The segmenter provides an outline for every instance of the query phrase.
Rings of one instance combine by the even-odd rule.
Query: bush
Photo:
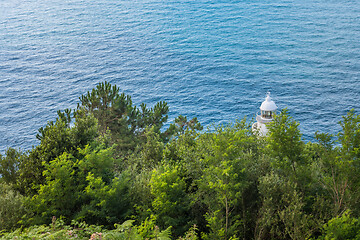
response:
[[[25,209],[23,203],[24,197],[12,189],[10,185],[4,183],[0,183],[0,230],[11,230],[15,228],[19,225],[18,223],[21,219],[25,212]]]
[[[326,223],[323,228],[324,232],[324,234],[319,238],[317,239],[332,240],[338,240],[336,239],[343,240],[354,240],[352,239],[359,240],[360,238],[360,223],[359,219],[350,216],[350,215],[349,211],[345,211],[341,216],[333,218]]]

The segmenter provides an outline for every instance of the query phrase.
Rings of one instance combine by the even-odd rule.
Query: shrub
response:
[[[25,209],[23,203],[24,197],[12,189],[10,185],[4,183],[0,183],[0,230],[11,230],[15,228],[19,225],[18,223],[21,219],[25,212]]]

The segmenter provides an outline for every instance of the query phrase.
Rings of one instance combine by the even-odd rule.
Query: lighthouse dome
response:
[[[270,93],[268,93],[266,97],[264,102],[262,104],[261,103],[260,110],[265,111],[276,111],[277,109],[277,107],[274,101],[273,102],[270,96]]]

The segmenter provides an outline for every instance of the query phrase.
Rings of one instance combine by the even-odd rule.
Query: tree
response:
[[[164,228],[173,227],[175,236],[182,236],[189,228],[191,226],[189,217],[190,203],[190,199],[187,193],[187,186],[181,168],[177,166],[166,165],[158,169],[153,170],[153,172],[150,183],[151,188],[151,192],[154,197],[152,204],[157,221],[160,227]]]
[[[328,221],[323,227],[323,235],[316,239],[327,240],[337,239],[346,240],[359,240],[360,238],[360,220],[351,216],[349,211],[345,211],[342,215],[334,218]]]
[[[255,232],[255,239],[306,239],[311,236],[313,225],[310,216],[305,213],[304,208],[304,203],[301,194],[294,183],[289,180],[286,180],[275,173],[269,173],[259,179],[259,190],[262,202]]]
[[[336,142],[333,139],[333,135],[316,133],[315,136],[319,143],[317,150],[319,156],[319,160],[316,167],[317,179],[328,194],[332,202],[332,211],[331,216],[334,217],[341,215],[346,209],[354,209],[354,211],[359,211],[358,204],[360,188],[358,187],[360,182],[359,174],[360,160],[359,156],[360,140],[360,116],[356,116],[354,110],[352,110],[339,122],[343,130],[337,134],[338,138]]]
[[[164,144],[161,140],[160,134],[156,131],[154,126],[146,129],[144,133],[145,137],[144,143],[136,148],[132,154],[128,158],[126,162],[123,162],[131,168],[137,172],[144,170],[151,170],[155,168],[162,160]]]
[[[299,123],[293,120],[288,114],[288,109],[283,109],[280,114],[275,116],[273,120],[269,125],[268,147],[272,156],[276,158],[278,166],[286,171],[290,166],[296,177],[297,174],[297,165],[302,164],[303,160],[301,156],[304,144],[301,140],[301,134],[298,128]]]
[[[136,107],[132,105],[132,101],[130,96],[123,94],[125,93],[119,94],[119,88],[115,85],[113,86],[109,83],[105,81],[105,82],[99,84],[93,89],[86,94],[80,97],[81,105],[79,103],[78,108],[84,108],[87,113],[92,113],[98,121],[100,128],[100,133],[105,134],[108,129],[119,132],[126,131],[134,131],[136,127],[136,122],[138,114],[138,111]]]
[[[114,169],[113,149],[109,148],[102,148],[101,144],[97,149],[88,145],[84,148],[79,150],[79,158],[69,153],[65,152],[60,156],[48,163],[44,162],[44,168],[43,175],[45,179],[44,183],[40,185],[37,193],[28,201],[28,205],[35,215],[30,222],[39,224],[49,222],[52,216],[62,216],[68,219],[72,219],[76,218],[99,224],[113,224],[112,219],[116,219],[116,216],[110,214],[105,217],[104,213],[112,213],[116,214],[118,213],[115,209],[111,212],[109,206],[115,206],[114,200],[124,192],[120,182],[114,178],[113,168]],[[103,192],[103,196],[99,195],[96,191]],[[119,198],[117,203],[121,203],[121,198]],[[101,207],[100,211],[97,207]]]
[[[201,178],[197,182],[199,189],[198,191],[208,207],[205,217],[211,232],[202,234],[205,239],[227,239],[241,235],[245,237],[247,229],[246,209],[245,196],[245,192],[250,183],[248,176],[248,168],[250,161],[253,157],[253,151],[256,147],[254,143],[256,137],[251,134],[248,128],[244,128],[244,124],[239,124],[234,127],[229,126],[217,128],[215,133],[209,134],[205,139],[208,152],[201,161],[204,167]]]
[[[199,131],[203,130],[203,126],[198,121],[196,117],[188,121],[186,116],[179,115],[175,120],[173,124],[172,123],[165,133],[169,134],[170,136],[175,135],[180,136],[178,135],[185,134],[186,131]]]
[[[55,122],[51,121],[43,128],[40,128],[37,137],[40,141],[40,144],[31,150],[26,157],[25,155],[19,166],[18,173],[17,186],[21,193],[27,195],[31,195],[37,192],[39,186],[44,182],[45,178],[42,173],[45,169],[43,163],[48,163],[62,155],[65,152],[69,153],[77,157],[79,148],[82,148],[94,141],[98,135],[97,132],[97,122],[92,114],[85,114],[83,110],[74,111],[74,117],[72,117],[70,110],[65,110],[64,112],[58,111],[58,116]],[[75,120],[73,127],[72,125],[72,121]]]
[[[96,224],[103,224],[109,226],[124,221],[132,212],[132,207],[129,196],[129,185],[130,178],[126,172],[122,173],[117,177],[114,178],[107,184],[101,176],[96,177],[94,173],[89,172],[86,178],[87,184],[84,190],[86,197],[91,201],[87,204],[83,204],[80,211],[75,216],[76,219],[85,219],[87,223]]]
[[[16,184],[19,173],[18,171],[20,166],[22,162],[26,155],[12,148],[8,148],[5,153],[5,157],[3,157],[0,153],[0,172],[1,180],[6,183],[9,184]]]
[[[46,164],[45,162],[45,169],[43,173],[45,177],[44,184],[40,185],[38,193],[31,198],[28,205],[35,215],[32,219],[29,219],[30,222],[37,224],[49,223],[49,222],[53,216],[71,218],[72,218],[75,211],[81,206],[81,202],[83,199],[82,189],[84,189],[84,177],[82,173],[74,170],[79,166],[76,160],[71,154],[63,153],[62,155]]]
[[[343,116],[343,120],[339,122],[343,130],[338,134],[339,143],[340,141],[341,147],[342,157],[345,157],[346,160],[351,161],[358,160],[360,157],[360,115],[355,115],[355,112],[353,108],[352,110],[350,110],[346,116]],[[359,167],[360,163],[356,161],[354,163]]]
[[[5,183],[0,183],[0,232],[4,230],[12,230],[20,225],[19,222],[26,211],[25,207],[23,203],[24,197],[16,191],[14,190],[12,186]]]
[[[330,216],[334,217],[343,212],[346,207],[347,198],[349,197],[349,184],[348,169],[347,171],[348,165],[345,163],[341,163],[341,159],[339,157],[339,148],[334,148],[334,141],[332,140],[333,136],[329,134],[320,133],[316,133],[315,137],[319,143],[317,147],[317,152],[319,157],[318,161],[314,162],[312,165],[314,168],[313,172],[315,173],[316,179],[320,183],[322,187],[326,192],[325,196],[328,195],[332,202]]]
[[[112,86],[109,82],[104,82],[99,84],[90,92],[80,97],[81,104],[78,105],[78,109],[84,109],[86,113],[92,113],[98,121],[99,125],[99,131],[101,135],[105,134],[109,129],[111,134],[113,142],[117,144],[119,149],[126,155],[127,151],[129,150],[133,151],[137,145],[143,143],[144,137],[144,133],[147,128],[154,127],[155,132],[160,133],[160,129],[167,120],[169,108],[166,102],[157,102],[153,108],[147,108],[146,104],[142,103],[139,108],[133,105],[130,95],[120,94],[119,89],[116,85]]]

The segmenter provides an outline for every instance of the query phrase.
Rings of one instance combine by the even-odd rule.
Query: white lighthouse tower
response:
[[[270,92],[268,92],[264,102],[260,105],[261,114],[256,116],[257,123],[256,121],[252,126],[253,133],[254,132],[258,132],[260,136],[265,136],[268,132],[268,128],[267,130],[266,124],[272,121],[275,113],[277,109],[277,107],[274,101],[273,102],[270,96]]]

